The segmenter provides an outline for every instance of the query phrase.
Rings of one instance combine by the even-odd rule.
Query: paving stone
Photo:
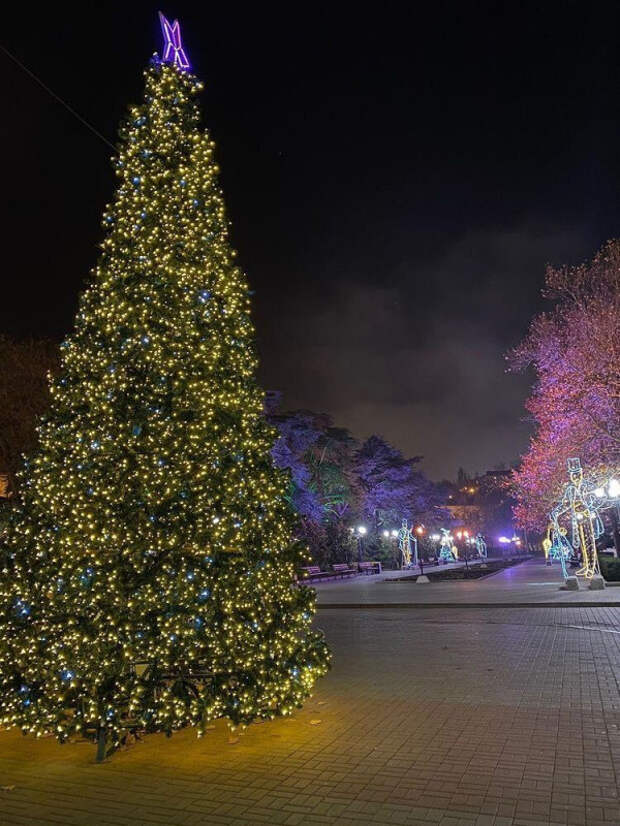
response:
[[[320,610],[316,623],[325,630],[334,653],[334,670],[319,684],[316,695],[291,719],[251,727],[234,748],[228,746],[226,726],[221,721],[200,741],[188,730],[170,738],[151,736],[100,766],[94,764],[94,746],[77,743],[60,746],[50,739],[36,741],[13,732],[0,732],[0,786],[16,786],[12,792],[0,792],[0,824],[80,824],[112,826],[279,823],[286,824],[432,824],[446,826],[613,826],[620,823],[620,798],[616,772],[620,772],[620,698],[616,680],[620,672],[620,633],[620,608],[594,605],[590,608],[498,607],[458,608]],[[309,726],[310,719],[321,716],[321,727]]]

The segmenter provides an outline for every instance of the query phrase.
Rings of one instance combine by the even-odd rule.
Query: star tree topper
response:
[[[190,68],[190,64],[182,44],[179,21],[175,19],[172,24],[167,19],[160,10],[159,17],[164,39],[164,47],[162,57],[162,62],[170,62],[177,66],[181,69],[186,70]]]

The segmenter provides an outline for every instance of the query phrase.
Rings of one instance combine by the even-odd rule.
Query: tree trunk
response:
[[[97,747],[96,762],[101,763],[105,759],[106,753],[106,732],[105,727],[100,725],[98,730]]]

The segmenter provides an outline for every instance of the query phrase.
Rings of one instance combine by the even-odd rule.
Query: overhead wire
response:
[[[19,67],[49,94],[94,134],[116,153],[116,147],[69,104],[55,92],[31,70],[14,55],[2,44],[0,44],[0,49]]]

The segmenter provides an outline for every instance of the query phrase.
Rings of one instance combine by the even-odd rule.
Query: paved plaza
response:
[[[401,572],[387,572],[380,575],[362,576],[347,580],[335,580],[317,585],[318,603],[326,607],[352,606],[471,605],[483,605],[506,604],[518,607],[534,604],[542,605],[580,605],[601,604],[620,606],[620,587],[611,587],[598,591],[590,591],[582,581],[580,591],[572,592],[558,590],[564,581],[559,563],[547,567],[542,558],[538,557],[483,578],[461,581],[450,581],[419,584],[413,580],[399,580]],[[429,568],[431,574],[438,568]]]
[[[334,668],[305,707],[292,718],[252,727],[234,744],[221,721],[200,741],[188,730],[170,738],[151,736],[101,765],[94,764],[94,746],[81,743],[60,746],[50,739],[39,741],[11,732],[0,733],[0,824],[132,824],[344,824],[439,824],[443,826],[537,826],[543,824],[610,826],[620,823],[617,773],[620,769],[620,608],[596,604],[575,608],[563,602],[549,607],[462,606],[455,604],[438,607],[319,609],[316,623],[325,630],[334,654]],[[500,588],[503,575],[461,585]],[[529,563],[520,576],[534,578],[535,565]],[[407,585],[377,584],[383,590]]]

